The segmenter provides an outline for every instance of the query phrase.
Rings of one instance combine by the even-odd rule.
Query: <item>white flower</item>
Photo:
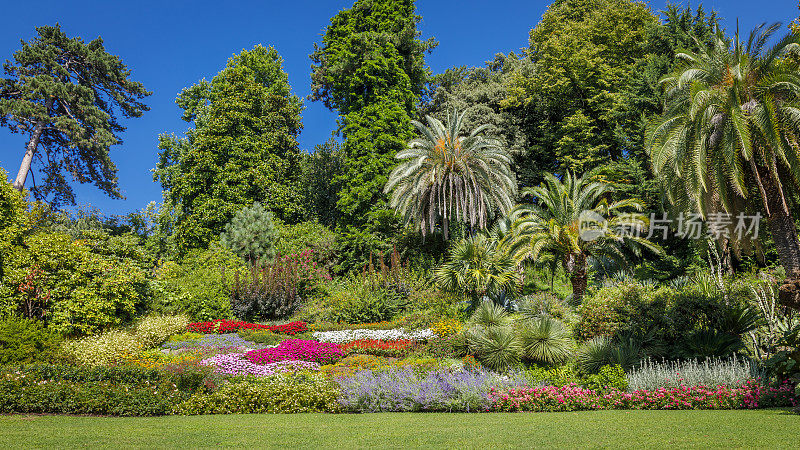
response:
[[[363,329],[317,332],[312,333],[312,336],[320,342],[328,342],[340,344],[364,339],[371,340],[405,340],[424,341],[429,339],[434,336],[433,330],[427,329],[408,331],[401,328],[390,330],[377,330]]]

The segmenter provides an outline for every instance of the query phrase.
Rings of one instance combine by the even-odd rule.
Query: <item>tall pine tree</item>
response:
[[[122,143],[119,134],[126,129],[117,120],[116,110],[124,117],[138,117],[149,108],[139,100],[151,94],[141,83],[130,80],[130,71],[118,57],[107,52],[100,37],[86,44],[81,38],[70,38],[57,25],[37,27],[37,36],[29,42],[22,42],[22,48],[13,54],[13,61],[5,61],[4,68],[6,78],[0,79],[0,124],[29,137],[19,170],[13,184],[17,190],[23,190],[34,162],[41,162],[44,179],[33,185],[32,192],[37,199],[49,201],[53,206],[76,203],[68,176],[80,183],[91,183],[113,198],[123,198],[118,188],[117,169],[109,155],[110,146]]]

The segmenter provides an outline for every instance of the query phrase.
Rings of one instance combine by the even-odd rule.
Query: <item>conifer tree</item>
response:
[[[123,198],[118,188],[117,170],[109,155],[110,146],[122,143],[119,134],[125,130],[116,117],[115,111],[119,111],[123,117],[138,117],[149,108],[139,100],[151,94],[141,83],[130,80],[130,71],[118,56],[107,53],[100,37],[86,44],[81,38],[69,38],[57,25],[37,27],[37,36],[29,42],[22,42],[22,48],[13,54],[13,61],[7,60],[4,65],[5,78],[0,78],[0,125],[8,127],[12,132],[28,134],[28,140],[20,168],[13,185],[19,192],[23,189],[34,161],[41,162],[44,179],[34,184],[32,191],[37,199],[49,201],[54,205],[75,203],[74,194],[66,175],[80,183],[92,183],[112,198]]]
[[[272,213],[257,201],[250,206],[240,210],[226,226],[220,237],[221,244],[252,264],[271,262],[274,258],[276,253],[275,245],[276,233],[272,218]]]

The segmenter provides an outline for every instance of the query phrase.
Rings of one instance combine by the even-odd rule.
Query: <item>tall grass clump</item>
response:
[[[700,386],[739,385],[759,375],[756,366],[751,362],[735,356],[731,358],[709,358],[702,360],[693,359],[680,361],[654,361],[648,358],[637,368],[628,373],[628,390],[632,391],[683,386]]]

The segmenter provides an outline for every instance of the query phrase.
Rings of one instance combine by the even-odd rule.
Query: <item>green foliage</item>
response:
[[[268,330],[243,330],[238,332],[239,336],[245,340],[251,342],[268,345],[276,345],[288,339],[294,339],[298,337],[274,333]]]
[[[32,190],[35,197],[41,200],[50,198],[53,204],[75,204],[74,194],[66,177],[67,173],[80,183],[90,182],[112,198],[123,198],[117,186],[116,167],[109,157],[109,147],[121,143],[119,133],[125,129],[117,120],[117,112],[124,117],[138,117],[149,108],[139,100],[151,94],[141,83],[130,80],[130,71],[118,57],[107,52],[100,37],[86,44],[81,38],[69,38],[58,25],[37,27],[37,36],[30,41],[22,43],[22,48],[13,54],[13,61],[7,60],[3,67],[7,78],[0,78],[0,125],[29,136],[27,158],[47,162],[40,170],[45,175]],[[15,182],[15,187],[20,190],[24,187],[27,171]]]
[[[530,319],[544,316],[553,318],[570,325],[579,319],[573,308],[565,301],[550,293],[544,292],[538,293],[524,296],[516,300],[517,309],[520,315]]]
[[[680,53],[676,69],[662,80],[666,96],[664,115],[652,121],[647,131],[647,148],[653,168],[669,200],[678,210],[699,213],[705,218],[712,214],[723,212],[735,215],[759,211],[770,218],[768,223],[781,263],[789,274],[800,269],[800,243],[792,214],[795,201],[793,195],[786,194],[798,186],[800,158],[797,148],[786,144],[796,138],[800,113],[796,107],[800,99],[797,77],[800,72],[800,37],[791,33],[769,47],[765,46],[780,27],[779,23],[757,26],[746,41],[740,39],[738,28],[733,39],[727,38],[719,28],[710,46]],[[753,237],[730,231],[730,238],[734,245],[746,244]]]
[[[641,361],[642,355],[641,349],[637,342],[632,339],[622,340],[614,340],[607,336],[598,336],[581,345],[576,354],[578,367],[583,374],[591,374],[598,373],[603,366],[610,365],[619,365],[626,369],[631,369]]]
[[[184,415],[207,414],[302,413],[311,412],[339,412],[338,395],[338,388],[335,382],[321,374],[300,373],[296,374],[284,374],[272,377],[256,378],[247,378],[230,382],[223,385],[214,393],[193,396],[178,406],[177,412]]]
[[[323,319],[332,322],[341,322],[354,324],[359,323],[372,323],[392,320],[407,306],[407,297],[392,287],[373,282],[360,277],[353,277],[338,287],[332,287],[329,296],[326,301],[330,306]]]
[[[2,265],[2,259],[8,250],[21,234],[26,227],[27,217],[27,205],[21,193],[15,190],[7,180],[7,174],[4,169],[0,168],[0,265]],[[2,277],[2,272],[0,272],[0,277]]]
[[[166,261],[157,269],[154,282],[154,297],[150,309],[163,313],[187,313],[195,320],[202,321],[213,320],[231,317],[229,290],[233,282],[235,274],[247,270],[244,262],[230,251],[214,244],[209,250],[196,250],[191,252],[178,262]]]
[[[435,273],[437,283],[443,290],[468,296],[474,308],[485,296],[502,303],[501,298],[506,295],[512,295],[518,291],[520,282],[515,261],[505,246],[492,237],[484,233],[480,233],[470,237],[453,243],[450,250],[446,261]]]
[[[423,236],[434,231],[436,225],[440,224],[445,241],[449,236],[449,222],[461,221],[473,228],[485,229],[491,216],[498,214],[503,217],[511,208],[516,192],[516,182],[509,166],[511,162],[510,156],[497,139],[482,134],[490,125],[479,125],[467,136],[461,135],[465,112],[448,112],[446,125],[431,116],[426,117],[427,125],[417,121],[412,122],[422,136],[409,142],[408,148],[398,153],[395,157],[402,162],[390,173],[384,192],[391,193],[391,206],[404,215],[406,224],[412,223],[419,228]]]
[[[176,101],[184,111],[184,119],[193,122],[194,128],[189,130],[186,138],[160,135],[160,160],[154,172],[155,179],[161,183],[178,251],[184,255],[190,248],[204,248],[217,237],[238,210],[257,201],[269,199],[268,209],[280,219],[294,222],[304,217],[305,213],[298,179],[300,159],[297,137],[302,127],[300,120],[302,104],[299,98],[291,93],[287,75],[282,68],[282,60],[275,49],[258,46],[231,58],[225,68],[209,82],[204,81],[183,90]]]
[[[359,0],[349,9],[343,10],[333,17],[322,38],[322,44],[317,46],[312,54],[312,100],[323,101],[326,107],[337,110],[344,139],[343,148],[344,157],[342,171],[335,180],[339,188],[337,206],[345,223],[363,225],[386,213],[386,202],[381,191],[394,164],[394,154],[403,149],[411,131],[410,119],[428,74],[424,64],[424,53],[435,46],[433,41],[423,42],[418,39],[417,23],[422,19],[415,13],[414,0]]]
[[[561,322],[550,317],[540,317],[525,321],[520,327],[518,334],[524,358],[537,364],[546,365],[556,365],[566,363],[572,355],[573,340],[569,331]]]
[[[24,366],[6,366],[0,372],[0,411],[7,413],[84,414],[129,416],[143,416],[172,414],[176,405],[188,398],[190,393],[207,391],[208,371],[195,369],[165,370],[144,369],[133,367],[88,367],[73,365],[28,365]]]
[[[317,221],[308,221],[295,224],[286,224],[276,221],[275,226],[277,233],[275,246],[279,255],[286,255],[299,254],[308,250],[312,252],[311,259],[330,272],[334,266],[335,255],[336,234],[326,226]]]
[[[332,138],[323,144],[315,146],[313,152],[303,153],[301,163],[301,179],[303,194],[307,205],[308,217],[330,227],[336,226],[341,220],[341,214],[337,206],[338,194],[342,187],[345,159],[341,144]]]
[[[272,213],[262,206],[258,201],[251,205],[242,209],[236,213],[229,223],[225,225],[225,229],[220,237],[220,244],[233,252],[253,265],[271,262],[276,254],[275,242],[278,237],[272,219]]]
[[[91,334],[112,326],[118,326],[131,319],[138,309],[143,307],[149,293],[145,271],[132,260],[93,252],[92,242],[75,241],[63,234],[39,232],[26,236],[19,246],[14,246],[4,259],[3,314],[8,315],[18,311],[30,317],[43,318],[53,330],[65,334]]]
[[[585,294],[587,283],[587,258],[609,257],[616,260],[627,261],[623,246],[638,255],[643,247],[655,253],[661,252],[659,248],[648,240],[628,231],[646,229],[649,220],[639,212],[644,207],[638,200],[631,198],[608,202],[608,198],[614,191],[614,186],[604,182],[593,180],[594,174],[590,173],[582,177],[569,173],[560,179],[552,174],[545,175],[545,181],[540,186],[523,191],[524,195],[532,195],[537,203],[517,205],[511,214],[513,221],[513,233],[510,237],[510,250],[517,260],[530,260],[540,263],[544,261],[560,262],[565,272],[569,275],[573,288],[573,299],[578,303]]]
[[[44,327],[41,322],[25,318],[11,316],[0,321],[0,361],[2,365],[39,362],[49,362],[55,357],[60,344],[60,336]]]
[[[66,357],[80,364],[91,366],[98,366],[118,364],[130,359],[144,351],[159,346],[171,336],[184,331],[189,322],[188,318],[184,316],[150,316],[143,319],[134,327],[128,330],[112,330],[101,334],[67,342],[63,346],[63,351]]]
[[[507,104],[520,107],[535,104],[535,110],[547,111],[537,128],[536,144],[553,152],[555,161],[562,169],[583,172],[612,157],[619,157],[629,144],[616,134],[618,130],[633,126],[638,119],[634,114],[626,114],[625,88],[636,75],[637,61],[645,56],[648,50],[647,30],[658,21],[645,4],[626,0],[564,0],[552,4],[534,29],[530,33],[530,53],[535,58],[536,70],[512,78]]]
[[[625,391],[628,389],[628,382],[625,371],[622,366],[618,364],[602,366],[596,374],[591,374],[587,375],[583,383],[586,388],[598,391],[614,390]]]

